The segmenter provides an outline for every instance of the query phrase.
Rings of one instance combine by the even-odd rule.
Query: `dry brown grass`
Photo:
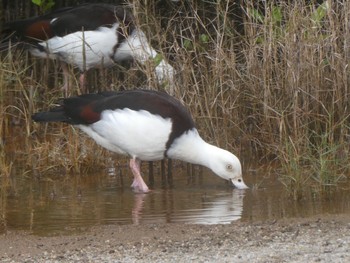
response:
[[[210,21],[200,16],[194,8],[162,25],[152,11],[142,6],[136,6],[136,13],[141,27],[151,36],[152,41],[159,50],[172,50],[174,59],[172,63],[177,71],[175,78],[175,96],[183,100],[194,116],[200,131],[206,139],[236,153],[243,159],[254,155],[263,160],[274,160],[281,164],[281,173],[284,183],[296,193],[302,185],[318,184],[326,168],[338,172],[329,176],[326,181],[322,180],[321,184],[335,184],[348,173],[349,122],[348,118],[349,98],[349,44],[350,34],[348,26],[349,3],[326,1],[329,5],[319,22],[312,19],[317,7],[304,5],[304,1],[295,1],[292,5],[286,2],[279,5],[271,3],[265,7],[265,13],[260,20],[252,14],[253,6],[245,6],[244,36],[238,37],[231,21],[230,10],[227,5],[216,5],[216,18]],[[31,112],[46,109],[62,95],[61,91],[52,87],[60,87],[61,79],[54,62],[32,59],[26,53],[11,54],[2,57],[0,78],[1,94],[1,137],[3,141],[13,136],[13,124],[18,123],[22,129],[22,136],[31,138],[31,146],[26,149],[32,160],[28,166],[43,173],[48,169],[80,172],[95,167],[104,167],[111,154],[100,149],[84,137],[78,136],[78,131],[64,125],[33,125],[30,119]],[[89,79],[93,90],[113,89],[122,86],[130,88],[145,85],[149,79],[151,89],[163,89],[164,85],[156,85],[151,64],[141,67],[133,65],[125,71],[115,70],[96,70]],[[277,5],[281,11],[281,20],[277,22],[274,11]],[[6,144],[2,145],[5,157],[0,158],[6,167]],[[325,166],[320,163],[325,159],[334,161]]]

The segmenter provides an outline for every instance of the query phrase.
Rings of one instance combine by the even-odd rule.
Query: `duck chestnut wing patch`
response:
[[[101,112],[96,110],[96,102],[105,98],[104,96],[96,94],[88,94],[85,96],[76,97],[65,99],[63,106],[65,114],[69,117],[71,124],[84,124],[86,125],[94,123],[100,120]]]
[[[54,36],[52,30],[51,23],[50,25],[50,20],[40,20],[30,24],[27,28],[26,26],[24,34],[27,38],[31,39],[36,40],[45,40]]]
[[[100,120],[100,113],[95,111],[93,105],[94,104],[90,104],[83,107],[82,108],[79,115],[82,120],[87,124],[91,124],[96,122]]]

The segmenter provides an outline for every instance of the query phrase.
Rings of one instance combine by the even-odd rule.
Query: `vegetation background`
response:
[[[272,164],[279,172],[282,181],[295,198],[301,198],[303,191],[310,190],[318,192],[333,189],[342,181],[349,178],[349,111],[350,5],[349,1],[308,1],[304,0],[254,1],[235,0],[181,1],[160,0],[156,1],[129,1],[138,24],[146,33],[151,43],[176,69],[175,82],[175,96],[184,101],[196,120],[198,128],[206,139],[236,153],[244,163],[253,160]],[[77,136],[81,132],[63,124],[37,125],[32,123],[30,116],[35,111],[47,108],[64,95],[59,88],[62,81],[57,64],[52,61],[33,58],[25,52],[17,49],[11,49],[1,54],[0,67],[0,163],[2,176],[9,176],[20,169],[23,174],[44,175],[50,173],[84,172],[108,167],[112,164],[126,162],[101,149],[85,137]],[[143,66],[132,64],[117,65],[112,69],[98,69],[89,77],[90,91],[139,87],[147,86],[153,89],[166,89],[166,85],[155,83],[151,65]],[[60,7],[76,5],[93,1],[35,0],[1,0],[0,7],[1,28],[4,22],[38,15]],[[124,4],[124,1],[100,1],[115,4]]]

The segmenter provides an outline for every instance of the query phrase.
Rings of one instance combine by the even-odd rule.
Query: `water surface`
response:
[[[189,175],[189,169],[184,165],[173,167],[172,178],[155,173],[151,192],[147,194],[135,194],[130,187],[132,179],[128,169],[106,171],[83,175],[48,176],[36,177],[29,174],[24,176],[19,174],[8,178],[1,178],[1,223],[2,231],[17,229],[28,230],[37,235],[46,235],[67,234],[81,231],[94,225],[114,224],[172,223],[177,222],[196,224],[227,224],[236,220],[251,221],[292,217],[306,217],[310,216],[337,213],[350,213],[350,190],[346,185],[337,188],[330,198],[308,198],[298,201],[293,200],[278,179],[278,174],[259,172],[249,169],[245,173],[245,182],[252,187],[247,190],[234,189],[231,185],[207,170],[195,168]],[[145,181],[149,182],[146,169]]]

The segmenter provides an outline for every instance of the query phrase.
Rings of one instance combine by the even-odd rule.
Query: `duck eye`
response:
[[[226,169],[230,171],[233,169],[232,165],[231,164],[227,164]]]

